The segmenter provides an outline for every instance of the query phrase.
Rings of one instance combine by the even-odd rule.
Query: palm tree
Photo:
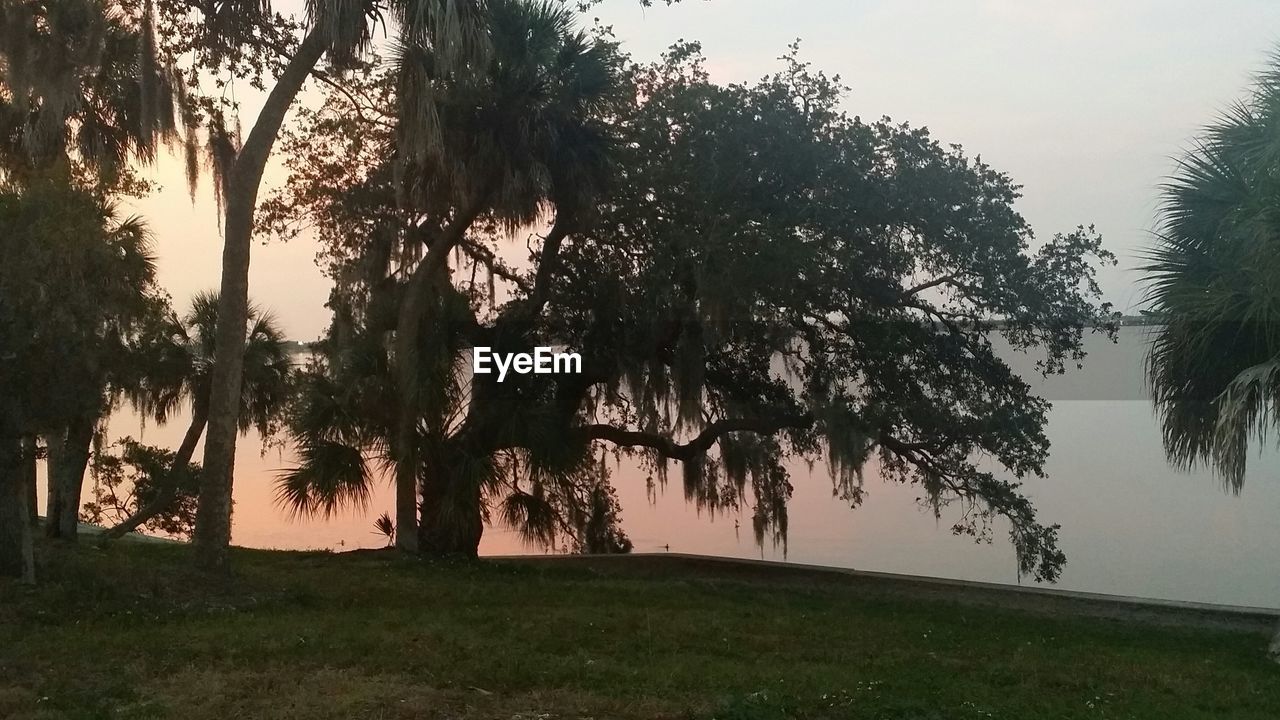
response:
[[[257,197],[265,165],[287,113],[307,79],[326,53],[339,68],[368,50],[375,24],[390,19],[403,43],[433,47],[442,66],[455,70],[486,54],[478,19],[484,0],[309,0],[307,32],[277,74],[259,114],[241,146],[234,149],[224,163],[222,194],[224,241],[217,352],[210,384],[209,418],[194,542],[199,565],[209,568],[224,567],[230,538],[230,508],[239,398],[244,359],[241,348],[248,317],[248,271]],[[188,7],[202,12],[209,32],[203,35],[215,63],[241,54],[240,49],[261,50],[263,37],[276,35],[270,3],[259,0],[215,0],[209,3],[190,3]],[[429,97],[412,111],[423,122],[433,115]]]
[[[136,218],[119,219],[113,207],[99,195],[57,180],[41,179],[20,189],[0,184],[0,255],[6,259],[0,268],[0,340],[0,384],[5,388],[0,453],[7,455],[0,467],[0,485],[26,487],[27,472],[13,480],[13,448],[36,435],[58,438],[53,449],[66,450],[72,432],[88,426],[90,436],[107,403],[108,391],[118,376],[123,349],[136,334],[156,294],[154,262],[145,225]],[[65,455],[50,468],[50,487],[55,500],[48,526],[73,536],[83,467]],[[0,539],[0,555],[13,551],[13,536]],[[29,515],[29,489],[22,493],[23,516]],[[13,528],[8,517],[0,521],[6,531]],[[0,500],[14,499],[7,491]],[[79,435],[71,445],[80,448]]]
[[[601,118],[620,95],[613,46],[592,41],[574,29],[572,13],[556,3],[501,0],[488,3],[487,18],[491,53],[482,73],[439,72],[430,47],[402,47],[397,101],[401,107],[418,105],[420,96],[429,96],[437,112],[431,130],[440,145],[396,142],[405,148],[402,193],[422,218],[405,236],[402,257],[421,257],[398,270],[408,276],[399,298],[393,352],[376,367],[351,361],[349,352],[329,359],[304,388],[305,401],[291,423],[303,463],[281,479],[281,499],[299,512],[327,512],[367,497],[368,471],[362,461],[361,447],[388,461],[396,475],[396,544],[411,551],[421,538],[424,551],[474,554],[482,528],[482,493],[496,479],[492,457],[470,457],[455,437],[459,413],[466,415],[466,376],[456,371],[466,337],[458,329],[475,323],[467,304],[445,275],[447,257],[478,221],[513,229],[554,213],[555,220],[544,241],[537,274],[526,297],[502,316],[501,330],[513,343],[546,303],[546,276],[555,264],[559,245],[568,234],[582,228],[607,173],[609,138]],[[391,401],[378,406],[350,396],[360,384],[341,380],[353,367],[380,372],[379,392]],[[422,131],[401,116],[399,138]],[[378,345],[357,332],[346,339],[377,351]],[[361,417],[358,433],[333,419]],[[381,257],[384,275],[395,273],[389,252]],[[417,532],[420,496],[423,531]],[[379,408],[373,416],[360,411],[369,407]]]
[[[422,454],[419,429],[431,407],[420,392],[430,386],[420,380],[422,332],[448,256],[480,217],[511,229],[531,223],[545,212],[555,211],[555,223],[544,241],[540,269],[550,271],[563,238],[579,226],[606,174],[608,138],[600,117],[619,94],[613,46],[592,41],[574,28],[573,12],[557,2],[519,0],[493,0],[488,6],[489,56],[483,72],[462,76],[431,71],[436,66],[429,48],[404,47],[398,99],[402,108],[418,106],[421,95],[435,98],[437,144],[415,142],[416,125],[401,117],[401,135],[410,134],[404,147],[427,149],[410,155],[406,191],[428,210],[444,205],[452,210],[436,232],[427,233],[425,254],[409,278],[400,307],[394,361],[400,404],[392,444],[397,476],[397,544],[411,549],[414,543],[419,475],[423,474],[423,538],[438,551],[453,552],[473,548],[480,535],[479,488],[467,480],[459,490],[446,487],[459,476]],[[536,316],[545,299],[545,283],[527,299],[525,316]],[[473,528],[459,534],[447,527],[464,517]],[[450,498],[463,500],[468,507],[449,509]],[[441,354],[438,362],[454,363],[456,356]]]
[[[151,34],[126,22],[115,5],[104,0],[70,0],[55,3],[21,0],[0,6],[0,179],[19,189],[48,180],[92,189],[107,196],[136,189],[128,165],[130,159],[154,160],[158,143],[177,140],[180,109],[185,103],[181,84],[173,70],[158,63]],[[84,393],[85,407],[68,417],[65,426],[46,429],[50,448],[49,521],[45,529],[49,535],[75,538],[80,488],[94,431],[107,406],[106,386]],[[109,231],[116,235],[145,232],[135,219]]]
[[[1169,460],[1185,469],[1202,463],[1216,471],[1229,491],[1240,494],[1245,480],[1247,451],[1251,440],[1265,442],[1268,430],[1280,419],[1280,281],[1280,247],[1275,244],[1280,235],[1280,55],[1260,77],[1251,95],[1209,126],[1166,185],[1160,223],[1145,267],[1152,310],[1165,319],[1150,348],[1147,370]],[[1280,632],[1272,642],[1272,652],[1280,656]]]
[[[197,294],[186,317],[179,318],[170,314],[150,336],[142,339],[133,358],[140,371],[137,382],[126,390],[126,397],[142,415],[164,425],[184,408],[189,407],[191,419],[174,459],[170,476],[189,463],[208,422],[208,397],[215,346],[218,306],[216,293]],[[251,306],[245,350],[245,370],[240,398],[239,429],[242,434],[255,427],[265,436],[289,395],[291,362],[283,335],[272,316]],[[178,484],[163,477],[157,484],[157,496],[132,515],[105,533],[106,538],[116,538],[135,530],[168,507],[176,498]]]

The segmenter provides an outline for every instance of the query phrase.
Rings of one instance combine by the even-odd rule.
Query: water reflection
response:
[[[1272,607],[1280,606],[1280,484],[1278,455],[1269,449],[1253,457],[1242,497],[1231,496],[1206,472],[1182,473],[1167,466],[1157,425],[1142,386],[1143,328],[1124,328],[1117,346],[1096,338],[1090,341],[1091,355],[1084,369],[1037,383],[1040,393],[1054,402],[1048,433],[1053,445],[1046,478],[1027,481],[1026,488],[1046,522],[1061,523],[1060,541],[1069,561],[1058,587],[1096,592]],[[1013,553],[999,527],[990,546],[951,536],[946,512],[940,522],[918,508],[916,489],[880,483],[868,473],[866,502],[855,511],[833,496],[824,468],[793,463],[794,488],[788,548],[755,547],[748,514],[710,519],[685,503],[678,482],[649,502],[644,472],[625,466],[613,475],[623,507],[624,526],[639,552],[682,552],[782,560],[882,571],[1000,582],[1017,582]],[[379,547],[383,542],[372,526],[376,515],[394,510],[390,486],[379,487],[366,514],[350,513],[327,521],[292,518],[274,502],[273,478],[291,459],[276,449],[263,454],[256,437],[241,439],[236,462],[234,541],[244,546],[286,549]],[[131,434],[151,444],[177,446],[185,425],[180,417],[167,427],[141,427],[136,417],[126,414],[112,420],[112,436]],[[482,554],[533,553],[512,532],[492,527],[481,544]],[[1012,358],[1019,370],[1030,374],[1034,358]]]

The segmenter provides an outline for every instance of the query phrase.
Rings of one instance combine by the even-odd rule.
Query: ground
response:
[[[344,554],[235,551],[231,578],[211,578],[190,570],[186,546],[116,543],[102,550],[87,541],[79,547],[42,546],[42,582],[35,589],[0,580],[0,718],[354,719],[359,718],[716,718],[730,720],[789,718],[959,719],[1124,718],[1280,718],[1280,668],[1264,659],[1266,636],[1257,629],[1179,628],[1129,620],[1067,616],[1052,608],[1014,609],[935,595],[887,592],[838,577],[672,562],[432,564],[378,551]]]

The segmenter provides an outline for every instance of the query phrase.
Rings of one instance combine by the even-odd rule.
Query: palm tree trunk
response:
[[[15,401],[0,397],[0,576],[20,578],[28,582],[34,582],[34,563],[31,521],[28,515],[28,493],[25,480],[23,449],[23,438]]]
[[[104,539],[115,539],[133,531],[171,506],[177,495],[177,473],[188,465],[207,423],[207,415],[201,403],[194,408],[191,422],[178,449],[168,474],[160,480],[156,496],[153,500],[120,523],[109,529],[103,535]]]
[[[417,432],[420,409],[417,378],[421,330],[434,282],[445,269],[448,255],[461,240],[484,207],[490,193],[491,182],[469,208],[461,209],[455,218],[429,246],[425,256],[415,269],[406,286],[399,313],[395,341],[395,368],[399,405],[392,448],[396,469],[396,547],[407,552],[417,552],[421,534],[419,530]]]
[[[225,188],[224,248],[214,364],[208,408],[208,429],[193,542],[198,565],[211,569],[225,568],[231,536],[231,497],[248,313],[248,276],[254,212],[263,171],[286,114],[311,71],[323,54],[326,45],[319,30],[312,28],[281,73],[233,165]]]
[[[410,278],[401,305],[395,340],[395,365],[399,406],[396,418],[396,431],[392,447],[396,471],[396,548],[408,552],[415,552],[419,549],[418,459],[418,442],[417,431],[420,409],[417,376],[419,357],[418,346],[423,315],[428,304],[433,276],[443,267],[442,254],[429,251]]]
[[[422,521],[419,531],[419,549],[422,554],[437,557],[457,557],[473,559],[478,557],[478,547],[484,530],[479,486],[463,487],[454,484],[466,481],[445,470],[441,472],[432,471],[427,482],[423,483]]]

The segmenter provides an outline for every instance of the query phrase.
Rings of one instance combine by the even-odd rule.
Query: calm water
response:
[[[1146,328],[1125,328],[1117,345],[1094,338],[1084,369],[1038,384],[1041,394],[1054,402],[1048,432],[1053,446],[1045,480],[1029,480],[1025,487],[1046,522],[1061,523],[1060,540],[1069,562],[1058,587],[1085,591],[1280,608],[1280,456],[1267,449],[1252,459],[1244,493],[1238,498],[1222,491],[1220,483],[1207,472],[1182,473],[1165,463],[1158,428],[1141,381]],[[676,472],[668,489],[650,502],[643,472],[623,467],[614,478],[623,507],[624,526],[639,552],[672,551],[842,566],[860,569],[1012,583],[1017,581],[1012,551],[999,527],[991,545],[952,536],[948,514],[938,521],[916,506],[916,489],[883,483],[867,473],[868,499],[856,510],[833,498],[825,468],[792,465],[794,489],[788,550],[755,547],[748,514],[710,518],[684,503]],[[394,510],[391,488],[380,487],[367,514],[348,514],[328,521],[292,519],[274,503],[272,478],[291,458],[275,450],[262,454],[256,437],[242,438],[237,461],[234,542],[245,546],[288,549],[377,547],[383,543],[372,527],[374,516]],[[136,417],[124,415],[112,421],[112,436],[131,434],[153,444],[178,445],[184,426],[140,428]],[[496,527],[487,532],[481,547],[484,555],[541,551],[524,547],[511,532]],[[1012,357],[1015,367],[1030,369],[1032,360]]]

